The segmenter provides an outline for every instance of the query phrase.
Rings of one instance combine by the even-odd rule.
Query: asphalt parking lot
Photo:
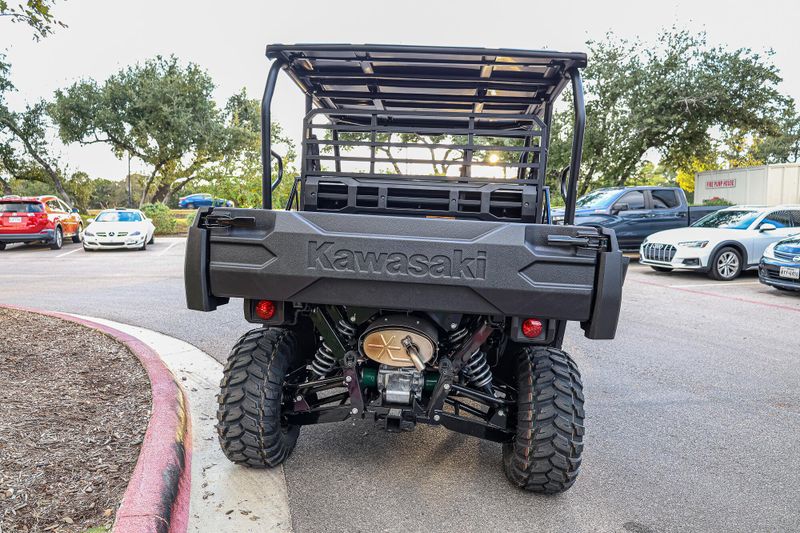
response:
[[[500,446],[425,426],[407,434],[384,434],[361,422],[305,427],[285,470],[295,531],[629,531],[634,532],[689,531],[795,531],[800,529],[800,319],[800,295],[786,294],[759,284],[754,272],[727,284],[692,273],[659,274],[637,264],[630,265],[620,327],[615,341],[588,341],[577,326],[570,329],[565,347],[581,366],[586,394],[586,447],[581,475],[571,491],[556,497],[535,497],[512,488],[502,475]],[[44,247],[11,246],[0,254],[0,302],[77,313],[138,325],[180,338],[222,360],[237,337],[249,328],[236,301],[211,314],[185,310],[182,283],[184,240],[159,239],[145,251],[83,252],[79,245],[67,244],[57,252]]]

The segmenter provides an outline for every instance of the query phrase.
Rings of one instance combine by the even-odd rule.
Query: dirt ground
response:
[[[148,421],[151,403],[149,382],[136,357],[123,346],[103,334],[73,323],[49,317],[0,308],[0,532],[50,531],[81,532],[95,528],[100,531],[110,528],[135,464]]]

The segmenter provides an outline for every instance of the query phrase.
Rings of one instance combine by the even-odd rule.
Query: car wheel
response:
[[[147,242],[147,244],[151,244],[150,245],[154,244],[154,233]]]
[[[63,244],[63,231],[60,226],[55,228],[54,236],[50,244],[50,248],[53,250],[58,250],[62,248]]]
[[[584,416],[582,384],[578,368],[567,353],[559,349],[542,347],[537,348],[527,347],[519,351],[517,372],[516,429],[513,441],[503,445],[503,463],[506,476],[517,487],[536,493],[553,494],[562,492],[570,488],[577,478],[583,448]]]
[[[709,276],[713,279],[723,281],[730,281],[738,277],[742,270],[743,266],[742,256],[740,252],[734,248],[730,247],[724,247],[715,254],[712,260],[709,271]]]
[[[0,251],[5,250],[6,247],[6,243],[4,243],[0,242]]]
[[[259,329],[252,330],[242,336],[231,351],[224,369],[220,393],[218,397],[217,428],[221,448],[228,459],[235,463],[256,468],[276,467],[285,461],[294,448],[300,431],[300,426],[287,424],[282,418],[282,412],[286,406],[283,387],[287,374],[303,364],[295,334],[289,330],[281,328]]]
[[[188,203],[190,204],[187,204],[186,208],[189,209],[195,209],[195,205],[192,203]]]
[[[138,249],[138,251],[145,251],[147,246],[147,242],[145,241],[143,241],[141,245]]]
[[[72,237],[72,242],[74,243],[78,243],[82,242],[82,234],[83,228],[81,224],[80,226],[79,224],[77,233]]]
[[[664,273],[672,272],[673,270],[674,269],[669,267],[651,266],[652,269],[657,272]]]

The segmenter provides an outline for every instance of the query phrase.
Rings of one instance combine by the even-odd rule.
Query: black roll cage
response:
[[[339,125],[345,125],[348,131],[370,132],[370,141],[355,143],[371,150],[370,158],[365,158],[373,175],[376,162],[383,162],[375,154],[377,132],[422,130],[444,132],[457,131],[467,136],[467,142],[459,145],[465,155],[461,162],[462,177],[470,181],[471,166],[482,164],[472,160],[472,153],[481,147],[474,139],[482,134],[523,139],[523,147],[504,148],[520,153],[519,163],[506,165],[516,168],[518,181],[535,179],[539,193],[537,203],[550,194],[543,184],[554,102],[568,81],[572,84],[574,124],[570,164],[562,173],[561,193],[565,201],[564,224],[573,224],[586,118],[583,87],[580,71],[586,64],[586,54],[526,50],[386,45],[269,45],[266,54],[272,61],[261,103],[262,207],[272,209],[272,194],[283,179],[284,161],[271,147],[271,103],[280,70],[285,70],[306,95],[302,172],[295,180],[286,207],[290,208],[297,195],[297,187],[308,171],[306,161],[323,158],[318,151],[309,155],[306,144],[327,144],[334,153],[333,162],[338,173],[342,159],[339,148],[347,142],[339,140]],[[325,113],[331,120],[331,140],[307,139],[310,128],[309,117]],[[277,179],[271,182],[272,157],[278,161]],[[532,139],[538,135],[540,146],[534,150]],[[500,80],[492,76],[497,72],[504,74]],[[406,179],[427,178],[431,176],[410,176]]]

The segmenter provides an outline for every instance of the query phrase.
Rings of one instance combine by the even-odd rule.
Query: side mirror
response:
[[[72,208],[71,211],[73,213],[79,213],[79,212],[78,208]]]
[[[770,223],[765,223],[759,226],[759,232],[764,232],[776,230],[777,228],[774,224]]]
[[[95,218],[89,218],[88,220],[87,218],[87,223],[90,224],[95,222]]]
[[[615,214],[620,212],[629,210],[629,204],[625,203],[618,203],[620,204],[615,204],[612,210]]]

